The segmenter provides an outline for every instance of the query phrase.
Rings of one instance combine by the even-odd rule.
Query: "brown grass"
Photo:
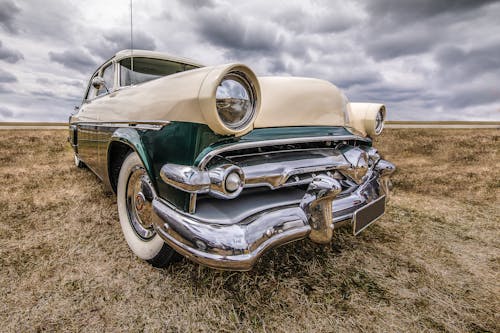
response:
[[[395,191],[386,216],[358,237],[351,236],[348,231],[338,232],[331,246],[318,246],[304,240],[269,252],[252,271],[244,273],[224,272],[208,269],[184,260],[166,269],[155,269],[135,257],[129,250],[120,230],[114,196],[105,192],[96,177],[88,171],[74,168],[65,131],[0,131],[0,173],[2,188],[0,194],[0,331],[144,331],[272,331],[291,332],[314,331],[373,331],[377,332],[430,331],[469,332],[500,331],[500,292],[499,277],[500,251],[498,223],[500,219],[498,194],[500,185],[498,130],[388,130],[375,145],[400,168],[394,179]]]

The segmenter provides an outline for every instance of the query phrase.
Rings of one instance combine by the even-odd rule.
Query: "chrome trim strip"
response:
[[[86,121],[76,122],[71,123],[70,125],[87,125],[99,127],[110,127],[125,128],[146,129],[155,130],[159,130],[165,126],[166,126],[172,123],[170,121],[154,120],[149,120],[145,121],[127,121],[105,122],[90,122]]]
[[[229,151],[251,148],[255,148],[267,146],[280,145],[292,144],[297,143],[306,143],[326,141],[327,142],[335,141],[356,140],[367,142],[370,142],[370,140],[366,138],[361,137],[354,135],[345,135],[341,136],[330,136],[308,137],[292,138],[286,139],[266,140],[250,142],[245,142],[226,145],[215,149],[207,153],[202,159],[199,164],[199,169],[204,169],[209,161],[214,157],[224,152]]]

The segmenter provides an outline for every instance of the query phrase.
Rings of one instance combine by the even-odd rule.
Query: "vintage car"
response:
[[[394,165],[382,159],[372,144],[372,138],[382,132],[386,115],[385,105],[369,103],[350,103],[344,94],[333,84],[319,79],[291,77],[257,77],[249,67],[237,63],[214,66],[204,66],[190,60],[149,51],[125,50],[119,52],[97,69],[91,77],[82,104],[69,119],[70,142],[74,150],[75,165],[89,168],[116,194],[120,224],[129,247],[136,255],[157,267],[165,267],[181,254],[194,261],[213,268],[233,270],[250,270],[264,252],[279,245],[308,237],[315,243],[328,243],[332,241],[333,230],[341,226],[349,226],[356,235],[384,214],[391,186],[389,177],[395,169]]]

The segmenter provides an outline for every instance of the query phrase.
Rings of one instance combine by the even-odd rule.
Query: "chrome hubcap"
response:
[[[150,239],[155,236],[156,233],[152,225],[152,188],[150,180],[145,171],[142,167],[135,167],[129,178],[127,186],[126,201],[127,211],[129,216],[129,220],[134,230],[139,237],[146,240]]]
[[[145,200],[144,196],[142,192],[141,192],[137,194],[135,198],[135,206],[137,211],[139,212],[143,210],[145,205]]]

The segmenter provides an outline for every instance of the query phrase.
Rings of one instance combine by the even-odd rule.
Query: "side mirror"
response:
[[[105,82],[103,78],[99,76],[97,76],[92,79],[92,86],[97,89],[99,90],[100,89],[103,87],[108,91],[108,87],[107,89]]]

